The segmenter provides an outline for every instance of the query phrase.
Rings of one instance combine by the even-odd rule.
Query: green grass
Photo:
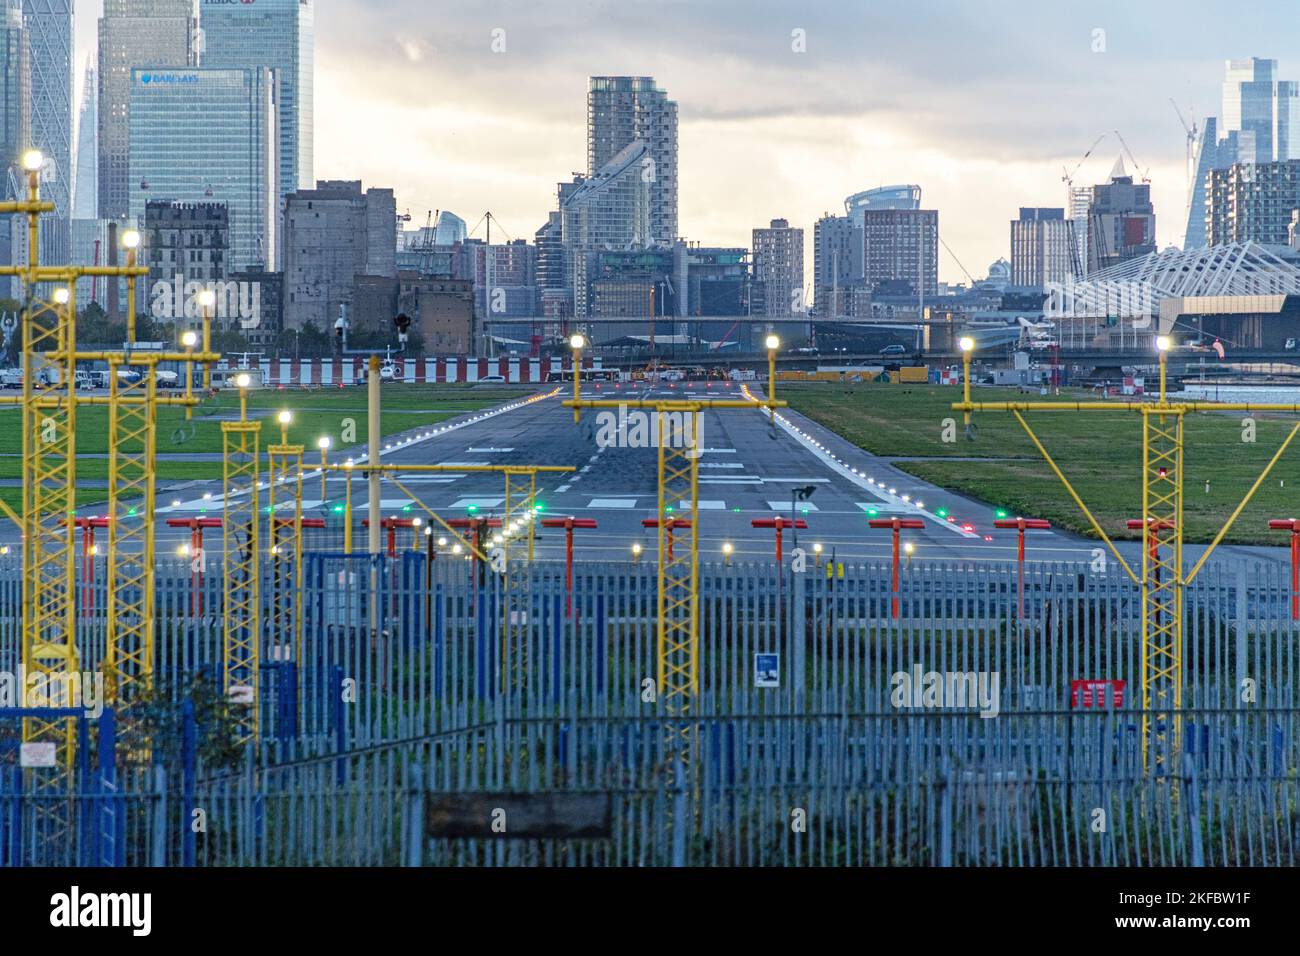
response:
[[[248,396],[249,418],[262,421],[261,448],[280,440],[279,411],[292,410],[294,418],[288,429],[288,441],[306,446],[305,463],[319,462],[318,439],[327,434],[335,450],[364,444],[368,441],[365,388],[255,391]],[[477,387],[470,385],[421,385],[384,384],[382,396],[381,433],[385,437],[532,394],[530,387]],[[186,422],[184,408],[168,407],[159,408],[156,451],[160,455],[193,455],[220,454],[224,448],[220,422],[239,416],[238,394],[226,391],[194,409],[192,422]],[[88,456],[108,454],[109,412],[105,406],[82,406],[76,414],[77,479],[84,481],[107,481],[108,459]],[[0,412],[0,478],[20,479],[22,441],[18,409],[11,406]],[[159,459],[155,476],[160,480],[220,480],[222,473],[221,461]],[[107,499],[107,489],[83,487],[78,489],[78,504],[93,504]],[[0,498],[17,509],[21,500],[19,488],[0,488]]]
[[[1091,535],[1091,527],[1010,413],[977,413],[977,438],[973,443],[962,437],[960,415],[949,407],[962,396],[956,387],[881,385],[788,385],[781,396],[795,409],[876,455],[924,458],[896,463],[898,467],[920,478],[1024,516],[1045,518],[1057,525]],[[1125,520],[1141,516],[1141,415],[1122,411],[1111,413],[1028,413],[1025,418],[1110,536],[1131,538],[1140,536],[1127,530]],[[1205,413],[1188,416],[1185,425],[1185,471],[1184,512],[1187,542],[1208,542],[1217,533],[1285,439],[1293,423],[1284,417],[1256,416],[1255,443],[1243,442],[1242,414]],[[1225,540],[1237,543],[1285,544],[1285,536],[1266,530],[1268,518],[1293,516],[1300,487],[1300,437],[1291,445]],[[973,401],[1008,401],[1023,397],[1008,389],[974,388]],[[957,442],[942,441],[945,419],[956,420]],[[1091,398],[1090,392],[1069,392],[1061,397]]]

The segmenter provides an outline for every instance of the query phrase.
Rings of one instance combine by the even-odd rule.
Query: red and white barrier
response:
[[[548,356],[537,358],[503,356],[495,358],[449,356],[411,359],[394,356],[394,379],[405,383],[474,383],[497,377],[511,384],[545,383],[552,372],[560,373],[569,365],[568,359]],[[336,387],[354,385],[364,381],[367,358],[360,356],[349,356],[341,358],[306,360],[262,359],[259,364],[264,387]],[[583,369],[598,369],[602,367],[601,360],[584,357]]]

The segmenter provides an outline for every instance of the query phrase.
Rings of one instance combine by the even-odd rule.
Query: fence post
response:
[[[193,816],[195,793],[197,745],[197,731],[195,711],[192,699],[186,699],[182,705],[182,811],[181,818],[182,842],[182,866],[191,867],[195,866],[196,844],[196,835],[193,829]]]
[[[117,792],[115,710],[107,707],[100,716],[97,763],[99,783],[98,831],[97,835],[99,866],[123,866],[125,849],[118,840],[119,830],[119,810],[122,805]]]
[[[155,810],[152,829],[152,849],[150,865],[154,867],[165,867],[167,859],[168,809],[166,795],[167,784],[165,767],[154,766],[154,792],[153,801]]]
[[[1248,575],[1248,566],[1245,561],[1237,563],[1233,570],[1233,577],[1235,584],[1236,606],[1235,610],[1236,652],[1236,686],[1233,693],[1237,708],[1245,707],[1242,697],[1243,682],[1248,675],[1248,602],[1247,597]]]
[[[808,582],[809,573],[793,574],[794,579],[791,595],[794,606],[794,612],[789,619],[791,623],[790,631],[787,637],[787,653],[791,668],[790,681],[794,692],[793,697],[796,712],[802,712],[804,693],[803,671],[807,623],[806,619]]]
[[[946,760],[936,777],[940,810],[940,830],[939,867],[953,867],[952,853],[953,824],[952,788],[949,784],[949,774]]]
[[[1183,756],[1183,785],[1188,795],[1187,810],[1189,816],[1191,843],[1191,866],[1196,867],[1205,867],[1200,808],[1201,806],[1200,794],[1193,755],[1185,752]]]
[[[422,867],[423,861],[425,823],[424,818],[424,785],[422,765],[417,762],[410,765],[407,771],[407,794],[404,802],[406,822],[404,837],[403,865],[407,867]]]

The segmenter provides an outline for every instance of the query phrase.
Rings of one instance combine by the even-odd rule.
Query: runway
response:
[[[871,518],[918,518],[925,527],[902,532],[916,562],[935,559],[1010,562],[1016,559],[1016,532],[994,529],[995,508],[922,482],[790,410],[781,410],[775,423],[759,408],[709,411],[703,415],[699,484],[700,560],[722,560],[724,544],[731,544],[733,562],[774,560],[775,532],[752,527],[752,520],[791,515],[791,489],[814,487],[810,500],[796,503],[795,514],[809,526],[798,532],[798,545],[811,553],[818,543],[825,558],[839,561],[884,560],[892,554],[891,532],[868,527]],[[647,439],[657,431],[632,410],[586,410],[579,425],[561,402],[572,393],[551,386],[533,397],[388,438],[381,458],[385,463],[457,465],[518,464],[575,466],[572,474],[539,474],[537,495],[547,517],[595,518],[599,527],[575,532],[575,557],[580,560],[625,560],[639,543],[646,558],[655,554],[656,531],[641,526],[657,509],[657,451]],[[454,471],[402,475],[401,482],[426,506],[445,518],[499,514],[504,503],[504,478],[498,474]],[[164,518],[221,514],[221,486],[194,482],[179,493],[159,493],[158,553],[187,539],[188,532],[166,527]],[[583,396],[619,400],[743,398],[739,383],[637,385],[587,384]],[[1027,532],[1026,548],[1029,561],[1090,561],[1105,550],[1101,542],[1054,530]],[[385,515],[415,516],[423,512],[411,496],[386,481],[381,498]],[[304,514],[322,514],[320,470],[308,468],[304,485]],[[541,557],[561,557],[564,545],[563,530],[540,530],[537,545]],[[1288,559],[1284,548],[1221,548],[1218,553],[1274,561]],[[366,518],[366,483],[357,475],[351,484],[356,519]],[[333,506],[343,501],[344,476],[329,474],[324,498]],[[364,446],[332,451],[330,461],[363,460]],[[1119,545],[1130,565],[1140,560],[1140,544],[1130,541]],[[1185,557],[1194,561],[1202,549],[1188,545]],[[795,542],[787,529],[783,546],[787,553]]]

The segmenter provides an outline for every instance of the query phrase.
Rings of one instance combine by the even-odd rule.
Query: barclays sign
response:
[[[161,73],[140,73],[139,78],[142,85],[166,85],[197,84],[200,77],[196,74]]]

